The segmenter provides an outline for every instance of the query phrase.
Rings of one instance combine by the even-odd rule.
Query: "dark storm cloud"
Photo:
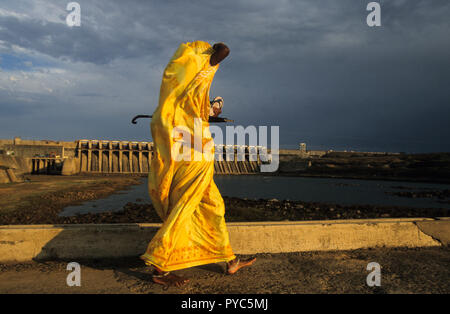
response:
[[[103,34],[88,26],[76,27],[69,29],[66,25],[57,23],[43,23],[38,20],[23,21],[14,17],[0,17],[0,23],[4,28],[0,30],[0,38],[10,44],[21,46],[57,58],[69,59],[72,61],[78,61],[89,62],[99,64],[106,64],[119,57],[130,58],[141,56],[144,51],[151,53],[152,49],[156,50],[158,46],[148,46],[144,41],[118,33],[118,37],[112,36],[107,36],[112,34]]]
[[[95,81],[95,85],[76,89],[71,97],[64,99],[49,95],[45,107],[53,108],[49,116],[68,122],[67,108],[73,109],[72,116],[83,117],[85,111],[76,109],[78,99],[98,108],[85,121],[83,131],[61,125],[60,136],[69,138],[86,137],[114,137],[122,139],[148,139],[148,127],[133,128],[124,122],[124,112],[137,113],[141,110],[152,111],[156,103],[161,71],[180,42],[199,40],[227,42],[231,49],[231,55],[221,66],[213,85],[211,96],[220,95],[225,98],[224,115],[232,118],[242,125],[280,125],[281,144],[294,146],[303,141],[316,148],[397,151],[448,151],[450,131],[450,92],[447,86],[450,79],[450,18],[450,4],[445,0],[380,1],[382,12],[382,27],[369,28],[365,22],[367,1],[358,0],[296,1],[139,1],[79,1],[82,12],[82,27],[69,29],[64,23],[66,12],[56,14],[50,22],[47,16],[35,16],[30,13],[28,18],[0,13],[0,39],[5,47],[18,46],[61,61],[61,67],[87,63],[82,71],[114,71],[116,64],[122,65],[110,79]],[[53,134],[43,113],[38,123],[30,118],[30,129],[36,128],[35,135],[50,138]],[[111,96],[118,93],[123,98],[131,97],[134,104],[116,111],[109,110],[114,101]],[[0,131],[4,134],[28,133],[20,127],[2,124]],[[10,99],[7,104],[1,103],[0,114],[7,111],[14,116],[14,99]],[[113,80],[117,76],[129,81],[134,90],[126,90],[122,84]],[[16,6],[20,13],[28,13],[22,2]],[[18,108],[27,108],[20,105],[21,99],[16,99]],[[58,5],[59,1],[42,1]],[[95,125],[95,114],[101,122]],[[6,9],[14,12],[14,4]]]

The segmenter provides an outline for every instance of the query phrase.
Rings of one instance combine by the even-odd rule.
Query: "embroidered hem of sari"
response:
[[[234,255],[209,257],[207,258],[188,261],[184,261],[179,263],[174,263],[176,264],[162,266],[157,262],[153,260],[154,256],[146,253],[139,257],[144,261],[147,266],[154,266],[163,271],[172,271],[208,264],[223,262],[228,262],[235,259],[237,257]]]

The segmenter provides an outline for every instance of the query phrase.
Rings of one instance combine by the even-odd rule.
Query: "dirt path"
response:
[[[81,287],[67,287],[66,278],[70,271],[66,270],[67,262],[55,262],[8,265],[0,265],[0,293],[215,293],[428,293],[450,293],[450,248],[394,249],[381,248],[377,249],[334,252],[318,252],[271,254],[259,254],[255,265],[232,276],[223,275],[224,265],[214,264],[189,269],[177,272],[192,279],[184,288],[170,288],[166,290],[151,282],[150,268],[146,267],[136,258],[119,260],[79,261],[81,268]],[[381,287],[367,287],[366,278],[369,273],[366,269],[369,262],[378,262],[381,266]]]

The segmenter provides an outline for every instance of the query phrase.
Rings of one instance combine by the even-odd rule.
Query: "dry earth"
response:
[[[401,248],[395,249],[379,248],[377,249],[332,252],[318,252],[267,254],[258,254],[256,263],[250,268],[244,269],[233,276],[223,275],[224,265],[212,264],[179,271],[176,273],[188,276],[191,281],[183,288],[172,287],[167,290],[151,282],[151,269],[147,267],[137,258],[115,260],[77,261],[81,266],[81,287],[69,287],[66,283],[66,278],[70,272],[66,270],[67,262],[59,261],[42,263],[34,262],[26,264],[0,265],[0,293],[143,293],[148,294],[171,293],[284,293],[288,294],[301,293],[450,293],[450,248],[425,248],[411,249]],[[381,287],[369,287],[366,283],[366,278],[369,273],[366,269],[369,262],[378,262],[381,266]]]

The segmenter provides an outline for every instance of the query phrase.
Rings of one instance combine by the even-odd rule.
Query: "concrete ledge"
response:
[[[439,234],[450,232],[450,221],[425,218],[415,218],[413,219],[378,219],[276,222],[251,222],[227,224],[230,235],[230,240],[235,253],[240,254],[271,253],[306,251],[347,250],[374,247],[417,247],[440,246]],[[147,224],[91,224],[69,225],[8,225],[0,226],[0,262],[23,262],[35,259],[75,259],[114,258],[141,255],[145,250],[147,245],[161,224]],[[433,231],[433,236],[427,234],[418,227],[418,223]],[[431,227],[438,222],[440,227]]]
[[[450,245],[450,220],[447,216],[446,218],[440,218],[440,221],[418,221],[417,224],[418,228],[424,233],[432,237],[437,240],[441,243],[446,246]]]

